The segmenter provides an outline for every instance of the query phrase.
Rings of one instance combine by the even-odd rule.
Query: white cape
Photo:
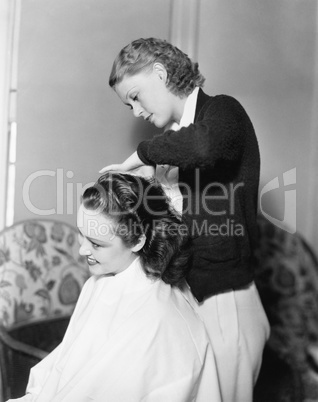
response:
[[[61,402],[143,402],[185,402],[189,401],[206,402],[216,402],[221,401],[214,357],[203,323],[180,291],[167,285],[161,280],[153,281],[146,277],[137,258],[124,272],[111,277],[91,277],[84,286],[63,341],[55,350],[32,369],[27,390],[27,395],[14,401]]]

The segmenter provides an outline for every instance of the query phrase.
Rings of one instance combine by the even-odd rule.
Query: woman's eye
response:
[[[134,102],[138,101],[138,95],[136,95],[133,97],[133,101],[136,101]]]
[[[92,245],[94,249],[97,249],[101,247],[101,246],[92,242]]]

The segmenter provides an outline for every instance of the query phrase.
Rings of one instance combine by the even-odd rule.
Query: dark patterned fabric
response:
[[[302,397],[296,401],[318,401],[318,262],[315,253],[299,234],[291,234],[277,227],[260,215],[258,219],[259,235],[259,242],[256,251],[256,283],[271,326],[271,333],[267,347],[275,356],[290,367],[301,379]],[[291,375],[291,384],[294,382]]]

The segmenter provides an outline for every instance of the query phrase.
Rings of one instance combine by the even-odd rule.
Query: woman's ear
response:
[[[162,63],[156,62],[155,64],[154,62],[153,69],[154,73],[158,75],[159,79],[166,83],[167,79],[167,73],[166,69],[163,65]]]
[[[140,251],[143,247],[146,241],[146,237],[145,235],[141,235],[138,240],[138,243],[133,247],[131,248],[132,252],[136,252]]]

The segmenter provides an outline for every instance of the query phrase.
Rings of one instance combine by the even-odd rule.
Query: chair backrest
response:
[[[318,365],[318,261],[316,253],[299,233],[292,234],[276,226],[260,215],[258,219],[259,235],[259,243],[255,253],[256,259],[256,274],[255,281],[271,326],[271,333],[268,343],[269,349],[275,353],[277,357],[288,363],[290,367],[301,374],[304,397],[296,400],[316,400],[318,393],[317,369]],[[315,398],[311,399],[314,393]]]
[[[71,315],[73,311],[82,287],[89,275],[87,264],[84,258],[79,255],[79,248],[76,229],[68,224],[54,220],[44,219],[22,221],[4,229],[0,234],[0,324],[8,328],[28,322],[33,322],[45,318]]]

